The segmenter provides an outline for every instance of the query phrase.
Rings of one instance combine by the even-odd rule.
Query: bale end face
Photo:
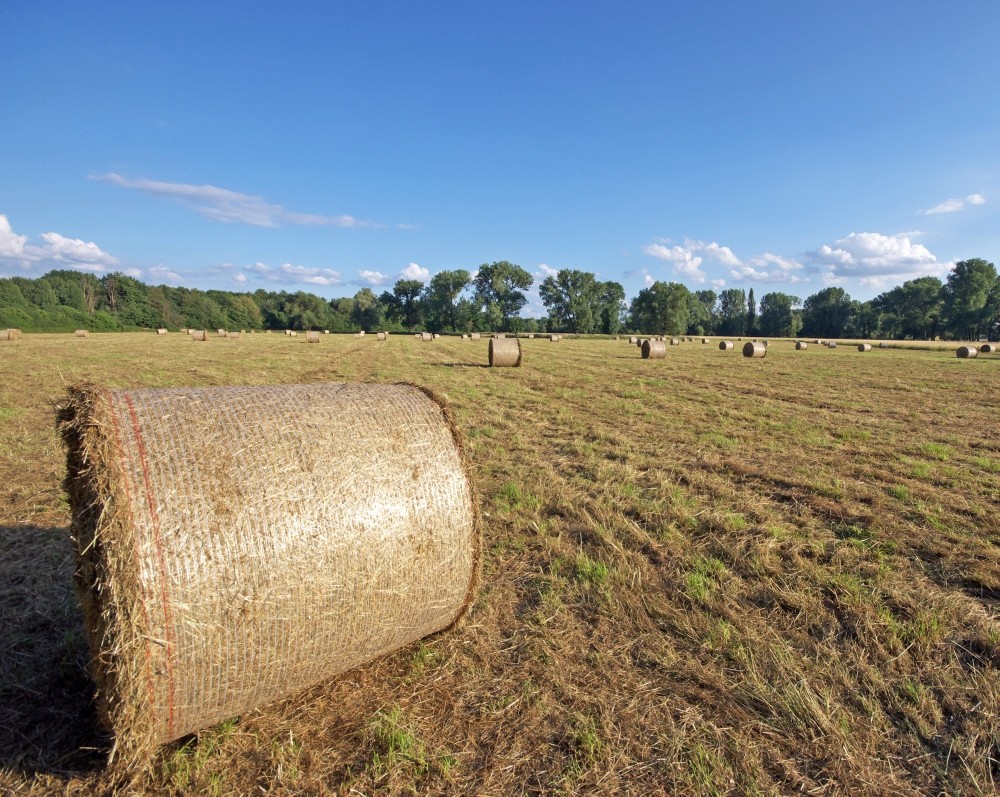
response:
[[[520,367],[522,360],[522,351],[520,339],[515,338],[490,339],[488,350],[488,359],[490,367]]]
[[[746,358],[764,358],[767,352],[767,348],[763,343],[755,341],[748,341],[743,348],[743,356]]]

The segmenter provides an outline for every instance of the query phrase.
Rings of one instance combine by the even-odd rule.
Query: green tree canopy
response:
[[[505,331],[510,329],[511,319],[517,315],[527,302],[527,298],[523,291],[527,290],[533,282],[531,274],[521,267],[505,260],[481,265],[473,281],[474,289],[474,301],[485,317],[485,321],[496,331]]]

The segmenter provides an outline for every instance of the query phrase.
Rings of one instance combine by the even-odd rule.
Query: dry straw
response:
[[[217,336],[222,337],[226,337],[228,332],[224,329],[220,328],[218,329],[217,330]]]
[[[206,330],[191,330],[189,333],[190,337],[195,341],[207,341],[208,338]]]
[[[472,332],[470,336],[472,340],[480,340],[481,338],[481,333],[477,332]]]
[[[756,341],[748,341],[743,348],[743,356],[746,358],[764,358],[767,352],[767,348],[763,343]]]
[[[987,354],[995,352],[997,349],[997,345],[987,343],[982,345],[979,350],[982,353],[987,353]]]
[[[242,336],[242,332],[227,332],[226,337],[230,339],[238,339]]]
[[[680,339],[676,338],[671,338],[670,341],[670,345],[673,346],[680,345],[681,341]]]
[[[298,333],[296,332],[298,331],[291,330],[293,331],[289,331],[288,334],[291,337],[296,337]]]
[[[826,345],[829,349],[833,349],[837,348],[837,344],[835,341],[831,341],[826,344]]]
[[[520,367],[522,359],[522,350],[520,340],[515,338],[490,339],[488,350],[489,366],[494,367]]]
[[[534,339],[535,337],[535,333],[528,333],[528,336],[527,334],[528,339]]]
[[[307,331],[306,335],[306,339],[307,343],[320,343],[320,333],[317,331]]]
[[[658,340],[645,340],[642,344],[641,349],[642,359],[665,359],[667,348],[665,342]]]
[[[75,337],[81,338],[85,338],[89,336],[88,330],[84,329],[77,329],[74,333]]]
[[[552,342],[559,342],[561,339],[561,335],[557,334],[551,334],[548,339]]]
[[[723,341],[720,341],[719,345],[719,349],[723,351],[730,351],[734,349],[734,342],[727,340]]]
[[[387,333],[383,331],[382,332],[378,332],[376,333],[376,337],[377,341],[385,341],[387,338]]]
[[[795,344],[795,350],[804,350],[808,348],[808,344],[804,341],[797,341]]]
[[[473,598],[481,547],[475,499],[454,421],[436,396],[412,385],[321,384],[260,387],[111,390],[87,386],[72,388],[59,423],[66,446],[73,536],[78,549],[78,584],[102,715],[113,735],[112,759],[140,763],[154,747],[283,697],[454,624]]]
[[[13,330],[9,329],[4,330],[0,330],[0,341],[12,341],[16,340],[16,335]]]
[[[962,346],[957,349],[956,353],[958,358],[976,358],[980,350],[973,346]]]
[[[635,345],[639,343],[639,339],[635,336],[630,336],[629,338],[629,342],[631,345]]]
[[[423,341],[429,341],[433,340],[433,334],[429,332],[423,332],[419,334]]]
[[[868,352],[872,351],[872,344],[862,343],[857,345],[857,350],[860,352]]]
[[[440,334],[438,333],[433,333],[433,339],[436,340],[440,338]]]
[[[156,332],[158,336],[162,336],[168,334],[168,330],[164,328],[157,328]]]

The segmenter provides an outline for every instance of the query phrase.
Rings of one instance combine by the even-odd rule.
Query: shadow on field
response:
[[[20,525],[0,527],[0,768],[27,773],[71,773],[91,770],[103,764],[108,741],[99,729],[95,707],[93,685],[86,671],[88,653],[84,633],[82,616],[73,585],[74,555],[66,528]]]
[[[435,367],[460,368],[490,368],[490,364],[479,363],[457,362],[425,362],[424,365]]]

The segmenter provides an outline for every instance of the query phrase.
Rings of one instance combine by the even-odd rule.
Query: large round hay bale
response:
[[[489,340],[488,353],[488,359],[490,367],[520,367],[522,358],[521,340],[514,338],[498,338]]]
[[[208,337],[207,334],[207,330],[190,330],[189,334],[193,341],[207,341]]]
[[[993,344],[987,343],[980,346],[979,351],[982,353],[987,353],[987,354],[995,352],[997,350],[997,346]]]
[[[645,340],[641,346],[642,359],[665,359],[667,347],[663,341],[655,340]]]
[[[227,335],[227,330],[218,327],[217,332],[217,336],[220,337],[226,337]]]
[[[12,341],[16,340],[16,335],[13,330],[9,329],[4,330],[0,330],[0,341]]]
[[[78,547],[78,581],[102,715],[112,732],[116,755],[140,759],[153,747],[293,693],[454,624],[472,600],[481,550],[476,505],[455,425],[437,397],[411,385],[317,384],[253,387],[111,390],[85,386],[72,389],[59,421],[68,452],[67,486],[72,512],[72,535]]]
[[[165,328],[158,328],[156,331],[157,335],[160,336],[167,335],[169,331]]]
[[[797,341],[795,344],[795,350],[804,350],[808,348],[808,344],[804,341]]]
[[[433,334],[429,332],[423,332],[419,334],[422,341],[433,341]]]
[[[857,350],[860,352],[869,352],[873,350],[871,344],[865,343],[861,343],[857,345]]]
[[[702,344],[706,344],[710,343],[710,339],[706,337],[704,338],[702,338]]]
[[[366,333],[365,334],[365,330],[360,330],[358,334],[359,337],[364,337]]]
[[[376,340],[379,341],[385,341],[387,338],[387,333],[383,331],[381,331],[376,333]]]
[[[637,336],[630,336],[629,339],[629,344],[634,345],[638,344],[639,340]]]
[[[723,351],[730,351],[734,349],[734,342],[727,340],[723,340],[725,341],[720,341],[719,345],[719,349]]]
[[[461,339],[463,340],[467,340],[468,338],[468,334],[466,333],[462,333],[461,335]]]
[[[887,349],[889,348],[889,344],[885,342],[880,342],[878,346],[881,349]]]
[[[679,338],[671,338],[670,340],[670,344],[671,346],[675,346],[680,345],[681,341]]]
[[[477,332],[472,332],[470,336],[472,341],[473,340],[480,340],[481,338],[481,333]]]
[[[829,341],[831,342],[826,343],[827,348],[832,349],[836,349],[837,347],[837,342],[833,341]]]
[[[818,339],[814,339],[812,342],[816,345],[823,345],[824,342],[822,340]]]
[[[535,337],[535,333],[528,333],[527,338],[530,339],[534,339]]]
[[[242,332],[235,331],[233,332],[227,332],[226,337],[229,339],[237,339],[241,338]]]
[[[77,329],[74,333],[75,337],[81,338],[85,338],[89,336],[88,330],[84,329]]]
[[[320,343],[320,331],[307,331],[306,335],[306,339],[307,343]]]
[[[561,339],[561,335],[557,334],[551,334],[548,339],[552,342],[559,342]]]
[[[746,358],[764,358],[767,352],[767,348],[763,343],[756,341],[747,341],[743,348],[743,356]]]
[[[962,346],[957,349],[956,353],[958,358],[977,358],[979,351],[975,346]]]
[[[292,330],[287,334],[291,337],[296,337],[298,333],[294,330]]]
[[[440,334],[438,333],[433,333],[433,339],[436,340],[440,338]]]

